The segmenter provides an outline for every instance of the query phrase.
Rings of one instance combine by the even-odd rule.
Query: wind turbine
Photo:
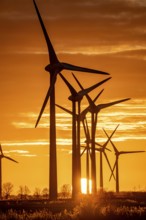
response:
[[[50,85],[48,90],[44,101],[40,112],[35,126],[36,128],[37,126],[46,106],[50,96],[50,175],[49,182],[50,180],[49,186],[50,184],[49,188],[50,192],[49,191],[50,200],[56,200],[57,198],[57,168],[56,147],[56,131],[55,102],[55,84],[57,77],[58,73],[59,73],[63,70],[69,70],[85,72],[93,73],[98,74],[108,75],[110,74],[101,71],[77,66],[62,62],[60,62],[56,54],[48,34],[40,14],[39,10],[35,1],[36,0],[33,0],[33,1],[38,18],[42,29],[45,40],[47,44],[49,59],[50,64],[45,67],[45,70],[49,72],[50,74]]]
[[[0,198],[2,198],[2,159],[5,158],[12,161],[16,163],[19,163],[13,159],[9,157],[4,155],[2,150],[1,143],[0,145]]]
[[[63,80],[69,89],[71,93],[71,94],[68,99],[71,101],[72,101],[72,136],[72,170],[73,168],[72,173],[72,194],[73,198],[76,198],[76,195],[81,192],[80,187],[81,172],[80,153],[80,115],[81,101],[85,95],[91,91],[104,83],[112,77],[110,77],[86,89],[81,89],[81,91],[77,92],[73,87],[60,72],[60,75]],[[78,112],[76,112],[76,102],[78,107]],[[77,120],[77,116],[75,115],[78,115],[78,120]],[[76,127],[76,123],[77,121],[77,126]]]
[[[107,150],[111,151],[107,148],[106,147],[116,131],[119,125],[117,125],[113,132],[112,132],[110,136],[108,136],[108,138],[106,142],[102,145],[98,143],[95,142],[96,145],[100,146],[100,148],[95,148],[95,150],[100,152],[100,189],[103,189],[103,153],[104,155],[104,156],[111,171],[112,173],[112,168],[110,164],[109,160],[105,151],[106,150]],[[112,174],[113,176],[115,175],[113,174]]]
[[[84,149],[82,153],[81,152],[80,157],[83,155],[86,150],[87,150],[86,166],[87,182],[87,194],[89,194],[89,150],[90,152],[89,144],[86,144],[86,148],[85,146]],[[83,123],[83,124],[85,135],[87,135],[86,132],[85,120],[86,121],[87,121],[84,113],[83,116],[81,111],[80,117],[78,114],[74,115],[75,119],[76,117],[77,124],[80,119]],[[55,105],[64,111],[72,115],[73,117],[73,112],[57,104]],[[82,114],[82,118],[81,116]]]
[[[89,99],[89,96],[88,99],[90,103],[91,120],[92,122],[91,135],[92,133],[91,137],[92,143],[93,159],[93,169],[92,167],[94,174],[93,172],[93,176],[96,171],[95,156],[95,138],[97,123],[98,115],[101,110],[105,108],[107,108],[120,103],[123,102],[128,101],[130,98],[118,100],[113,102],[101,104],[95,105],[95,103],[91,102],[93,101]],[[102,181],[102,176],[101,179]],[[101,184],[102,186],[102,183]]]
[[[97,122],[98,113],[103,109],[126,101],[130,99],[130,98],[120,100],[108,103],[103,104],[99,104],[97,106],[91,98],[90,98],[88,94],[86,94],[86,98],[87,98],[89,103],[89,107],[88,108],[91,113],[91,145],[92,151],[91,155],[92,159],[91,161],[92,171],[92,182],[93,188],[92,186],[93,194],[96,194],[97,189],[96,188],[96,165],[95,148],[95,137]],[[73,75],[74,77],[81,89],[85,89],[83,87],[75,76],[73,73]]]
[[[118,151],[118,150],[112,140],[110,140],[110,144],[111,143],[115,153],[116,158],[115,163],[113,167],[112,172],[110,178],[110,180],[112,176],[115,169],[116,169],[116,192],[119,193],[119,156],[123,154],[129,154],[138,153],[142,153],[146,151]],[[103,129],[107,137],[109,137],[106,131]]]
[[[81,156],[83,155],[85,151],[87,151],[86,158],[86,172],[87,178],[86,176],[87,180],[87,195],[89,192],[89,154],[91,158],[91,149],[90,145],[91,141],[89,129],[88,124],[86,117],[86,115],[88,112],[90,108],[90,105],[80,113],[80,115],[77,114],[74,116],[78,122],[81,122],[82,120],[85,135],[86,139],[86,146],[80,146],[85,148],[84,149],[80,155]],[[100,148],[95,148],[96,151],[100,151],[101,154],[107,149],[106,146],[108,143],[107,141],[107,144],[103,145],[103,146],[99,144],[95,143],[96,144],[100,146]],[[70,114],[73,115],[73,112],[61,106],[56,104],[56,106]],[[95,98],[93,101],[94,102],[96,101],[99,96],[100,96],[103,91],[103,89]],[[112,169],[109,163],[107,156],[105,156],[107,161],[109,165],[111,170],[112,170]],[[102,178],[100,177],[100,181],[104,182],[101,180]],[[100,163],[102,164],[102,161],[100,160],[101,161]],[[101,169],[102,171],[102,168],[100,165]],[[102,176],[102,172],[100,172],[101,174]],[[102,188],[101,184],[100,185]],[[106,154],[105,152],[104,154]]]
[[[95,145],[98,145],[99,147],[100,148],[95,147],[95,151],[98,151],[100,154],[100,189],[103,189],[103,153],[105,157],[105,158],[110,169],[112,172],[112,169],[108,158],[106,152],[106,150],[111,151],[107,148],[106,147],[107,145],[114,134],[118,127],[118,125],[115,129],[104,144],[102,145],[96,142],[95,141]],[[89,143],[92,143],[92,141],[90,137],[88,125],[86,122],[87,129],[87,133],[89,133],[85,136],[87,137],[86,144],[87,142],[89,146]],[[91,147],[90,148],[91,150]],[[114,177],[114,174],[113,175]]]
[[[76,114],[74,117],[76,118],[77,124],[80,120],[80,122],[82,121],[83,126],[85,135],[87,140],[90,140],[90,136],[87,135],[90,135],[87,127],[87,122],[86,115],[88,112],[88,107],[79,114],[81,115]],[[84,149],[80,155],[80,157],[85,153],[83,152],[87,151],[86,162],[86,173],[87,177],[86,175],[87,181],[87,194],[89,194],[89,153],[91,158],[91,151],[90,153],[91,149],[90,146],[89,141],[86,141],[86,146],[80,146],[85,148]],[[73,116],[73,112],[61,106],[56,104],[56,106],[63,110],[64,111],[65,111]],[[79,131],[79,126],[78,129]]]
[[[80,122],[82,122],[84,130],[85,135],[87,140],[90,140],[90,136],[88,135],[90,135],[88,130],[87,123],[86,115],[88,112],[88,107],[80,113],[80,115],[77,114],[75,115],[74,116],[76,119],[78,125],[79,125]],[[83,151],[80,155],[80,157],[85,153],[83,152],[87,151],[86,162],[86,170],[87,178],[86,176],[87,180],[87,194],[89,194],[89,153],[91,157],[91,155],[90,151],[91,151],[89,142],[86,142],[86,148],[84,145],[84,149]],[[64,111],[65,111],[73,116],[73,114],[73,112],[61,106],[56,104],[56,106],[63,110]],[[78,126],[78,130],[80,130],[80,127]],[[83,147],[82,145],[81,147]]]

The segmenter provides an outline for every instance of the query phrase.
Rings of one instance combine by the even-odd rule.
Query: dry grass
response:
[[[0,212],[0,220],[39,220],[43,219],[48,220],[93,220],[124,220],[122,219],[127,220],[131,219],[134,220],[142,219],[146,220],[146,201],[142,199],[133,199],[136,197],[126,198],[116,198],[112,195],[114,194],[106,193],[99,193],[97,197],[83,197],[75,204],[70,201],[69,200],[67,203],[63,203],[64,205],[61,211],[57,211],[53,213],[49,209],[43,208],[45,209],[38,209],[34,211],[26,209],[24,210],[20,210],[10,209],[4,212]],[[53,205],[54,209],[58,210],[56,206],[60,203],[54,202]],[[66,210],[67,204],[70,202],[71,204],[71,209]]]

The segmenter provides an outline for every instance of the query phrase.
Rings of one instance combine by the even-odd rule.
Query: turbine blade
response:
[[[112,141],[111,139],[110,142],[112,144],[113,150],[114,148],[115,153],[119,154],[119,152],[115,145]]]
[[[73,115],[73,112],[57,104],[55,104],[56,106],[68,113],[72,115]],[[76,116],[77,116],[77,115],[76,114]]]
[[[38,124],[43,113],[48,101],[51,94],[52,90],[55,85],[56,79],[56,75],[58,74],[55,73],[52,78],[50,85],[50,86],[47,93],[43,104],[40,112],[36,123],[35,125],[35,129],[36,128]]]
[[[115,132],[119,126],[119,124],[118,124],[110,136],[109,136],[105,130],[104,128],[103,130],[106,135],[108,139],[104,146],[105,148],[108,143],[110,140],[110,144],[111,143],[113,147],[115,152],[119,152],[118,151],[114,144],[111,140],[112,137]]]
[[[111,139],[117,129],[119,125],[116,126],[116,127],[110,136],[109,136],[105,130],[103,129],[105,133],[108,138],[108,139],[103,146],[104,150]]]
[[[50,86],[46,96],[43,104],[40,112],[38,118],[36,122],[35,127],[36,128],[38,124],[43,113],[46,106],[51,92],[50,91]]]
[[[19,163],[17,161],[7,156],[4,156],[2,157],[12,161],[16,163]]]
[[[90,109],[94,108],[95,110],[96,107],[95,102],[100,96],[104,90],[104,89],[100,91],[97,95],[93,101],[88,94],[86,94],[86,98],[87,98],[89,104],[89,108],[92,108]]]
[[[112,173],[112,175],[114,178],[115,179],[114,173],[112,172],[112,168],[110,164],[109,160],[106,153],[104,152],[103,152],[107,162],[110,169]]]
[[[102,71],[101,71],[88,68],[81,67],[66,63],[60,63],[63,65],[64,69],[68,70],[77,71],[83,72],[94,73],[99,74],[108,75],[110,74]]]
[[[100,144],[96,142],[95,141],[95,145],[102,147],[101,148],[102,150],[103,147],[104,146]],[[111,153],[111,150],[110,149],[105,147],[104,149],[110,151]]]
[[[95,105],[94,103],[99,97],[103,91],[103,89],[95,98],[93,101],[87,93],[86,96],[86,97],[88,101],[90,106]],[[83,91],[84,89],[84,88],[79,81],[76,76],[72,73],[73,76],[78,84]],[[87,108],[89,108],[88,106]]]
[[[102,147],[102,145],[96,142],[95,141],[95,145]]]
[[[77,78],[74,74],[73,72],[72,74],[73,76],[76,81],[81,89],[84,90],[83,86],[81,84]]]
[[[97,95],[93,101],[94,102],[99,98],[102,93],[103,93],[104,89],[102,89],[99,93],[98,95],[97,93]]]
[[[96,97],[94,101],[92,100],[88,94],[86,94],[86,97],[88,101],[90,106],[95,106],[95,104],[94,103],[101,94],[103,91],[103,89]],[[72,73],[73,76],[78,84],[82,90],[86,90],[84,88],[79,81],[76,76]],[[103,81],[103,83],[104,83],[104,82]],[[99,86],[99,85],[98,84],[98,86]]]
[[[114,173],[115,167],[116,167],[117,159],[117,157],[113,167],[110,178],[109,177],[109,181],[110,181]]]
[[[86,148],[85,148],[80,155],[81,157],[83,155],[86,150]]]
[[[103,148],[106,150],[111,152],[112,151],[108,148]]]
[[[81,94],[79,95],[83,96],[90,92],[94,89],[101,85],[110,79],[112,78],[110,77],[106,79],[88,88],[80,91],[78,94]],[[93,102],[93,101],[92,100],[92,102]]]
[[[130,98],[125,98],[127,99],[124,99],[116,101],[109,103],[101,104],[97,106],[99,110],[100,109],[106,108],[117,104],[118,104],[122,102],[124,102],[128,100],[130,100]]]
[[[90,140],[90,134],[88,126],[87,119],[85,118],[84,122],[83,120],[83,125],[86,138],[85,142],[87,145],[88,146],[89,146]]]
[[[40,13],[36,4],[35,0],[33,0],[34,5],[38,16],[41,27],[43,31],[44,36],[47,44],[48,50],[50,61],[51,64],[56,63],[57,61],[57,63],[59,62],[53,47],[52,44],[48,35],[42,19]]]
[[[142,153],[146,151],[120,151],[119,154],[125,154],[138,153]]]
[[[102,152],[102,149],[100,148],[95,148],[95,151]]]
[[[79,81],[76,76],[72,73],[72,74],[74,78],[78,84],[82,91],[85,90],[84,88]],[[86,94],[86,97],[89,103],[89,105],[93,105],[93,101],[92,100],[88,94]],[[88,107],[87,106],[87,108],[88,108]]]
[[[77,95],[77,92],[76,91],[72,86],[60,72],[59,74],[69,89],[72,95]]]
[[[80,114],[80,119],[82,122],[85,118],[87,113],[89,112],[90,106],[87,107],[87,108],[83,110]]]

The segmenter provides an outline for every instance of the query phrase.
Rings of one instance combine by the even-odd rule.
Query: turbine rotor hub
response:
[[[61,63],[57,63],[53,64],[50,64],[45,67],[45,69],[47,72],[54,73],[58,73],[62,71],[63,69],[63,65],[62,67]]]

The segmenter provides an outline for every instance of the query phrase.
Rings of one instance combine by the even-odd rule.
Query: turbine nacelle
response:
[[[62,64],[58,62],[59,63],[49,64],[45,67],[45,69],[46,71],[52,74],[53,73],[57,73],[61,72],[64,68]]]
[[[75,96],[70,95],[68,98],[68,100],[75,102],[80,102],[83,98],[83,96],[81,96],[78,94],[79,95]]]

